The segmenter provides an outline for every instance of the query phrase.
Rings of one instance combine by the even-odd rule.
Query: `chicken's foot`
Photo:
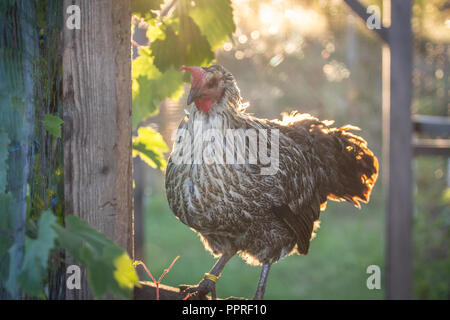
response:
[[[231,258],[234,255],[229,255],[223,254],[219,259],[209,273],[206,273],[204,278],[198,285],[194,286],[180,285],[179,287],[181,292],[186,293],[188,297],[194,295],[198,295],[201,297],[206,298],[207,293],[211,293],[211,297],[214,301],[216,298],[216,283],[222,271],[226,264]]]

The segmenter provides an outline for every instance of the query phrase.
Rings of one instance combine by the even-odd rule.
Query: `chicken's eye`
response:
[[[216,86],[217,84],[217,78],[213,78],[207,83],[207,87],[210,88],[212,88]]]

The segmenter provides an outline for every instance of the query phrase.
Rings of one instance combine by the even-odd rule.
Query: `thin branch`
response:
[[[371,15],[367,13],[367,8],[357,0],[344,0],[347,5],[351,8],[353,12],[357,14],[363,21],[365,23]],[[375,29],[371,30],[374,31],[380,39],[387,43],[388,43],[388,41],[387,28],[381,27],[381,29]]]
[[[133,44],[136,48],[141,49],[145,48],[149,48],[149,46],[146,46],[138,44],[135,40],[131,40],[132,46]]]
[[[142,265],[148,274],[151,278],[153,282],[156,286],[156,300],[159,300],[159,288],[161,280],[163,279],[166,274],[167,273],[168,273],[174,264],[180,257],[181,256],[177,256],[170,265],[169,268],[165,269],[163,273],[160,277],[158,281],[157,282],[143,261],[136,261],[132,264],[135,266],[140,265]]]
[[[186,294],[182,292],[180,292],[179,288],[176,288],[160,284],[158,286],[154,283],[147,281],[140,281],[140,287],[135,287],[133,297],[134,300],[183,300]],[[199,300],[204,297],[198,297],[196,296],[191,299]]]
[[[166,274],[167,273],[168,273],[174,264],[180,257],[181,256],[177,256],[172,262],[168,268],[164,270],[163,274],[160,277],[158,281],[158,283],[160,283],[162,279],[163,279]]]
[[[134,287],[133,298],[135,300],[183,300],[187,294],[179,290],[181,289],[161,284],[157,288],[156,284],[148,281],[140,281],[140,287]],[[189,298],[189,300],[210,300],[210,298],[205,296],[199,295],[194,295]],[[245,300],[245,298],[233,297],[229,297],[223,300]],[[222,300],[220,298],[217,300]]]
[[[169,12],[175,4],[176,4],[177,0],[172,0],[171,3],[170,3],[164,8],[162,10],[160,14],[160,20],[164,20],[163,19]]]

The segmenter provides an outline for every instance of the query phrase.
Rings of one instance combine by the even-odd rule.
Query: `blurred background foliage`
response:
[[[145,1],[135,1],[133,27],[135,43],[133,69],[133,126],[146,126],[171,146],[171,136],[184,114],[186,99],[182,74],[176,71],[181,64],[205,65],[214,61],[223,65],[235,75],[244,100],[250,102],[249,111],[260,117],[274,118],[284,111],[297,110],[325,119],[334,119],[339,126],[349,123],[363,128],[362,133],[377,156],[382,160],[381,81],[381,43],[341,0],[319,0],[313,1],[289,0]],[[322,225],[308,255],[290,257],[279,262],[272,269],[266,294],[267,299],[381,299],[385,297],[383,284],[381,290],[368,290],[366,286],[366,268],[373,264],[381,266],[383,278],[385,250],[385,210],[383,185],[381,179],[375,188],[371,202],[360,211],[347,204],[330,203],[322,218]],[[449,227],[450,223],[450,161],[443,157],[419,157],[414,159],[414,296],[423,299],[450,299]],[[198,236],[177,220],[168,207],[164,192],[163,172],[135,163],[136,195],[136,215],[143,215],[144,239],[142,257],[153,273],[161,273],[176,255],[182,256],[165,279],[166,284],[176,286],[181,283],[196,284],[215,261],[203,248]],[[414,57],[413,83],[414,87],[413,114],[449,116],[450,4],[444,0],[415,0],[413,5]],[[236,256],[226,267],[217,288],[220,296],[253,296],[260,269],[246,265]],[[382,5],[382,1],[363,1],[362,3]]]

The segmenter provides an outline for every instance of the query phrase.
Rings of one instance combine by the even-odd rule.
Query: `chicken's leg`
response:
[[[218,280],[213,281],[212,279],[218,279],[222,271],[226,264],[231,258],[234,255],[230,254],[223,254],[219,259],[209,273],[205,274],[205,278],[196,286],[180,286],[181,291],[187,294],[196,294],[206,296],[211,291],[211,297],[214,301],[216,298],[216,281]]]
[[[266,264],[262,266],[262,268],[261,273],[256,292],[254,298],[254,300],[262,300],[264,295],[265,290],[268,276],[271,264]]]

